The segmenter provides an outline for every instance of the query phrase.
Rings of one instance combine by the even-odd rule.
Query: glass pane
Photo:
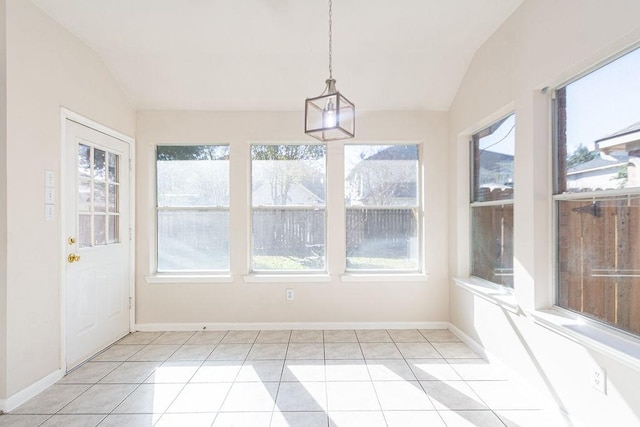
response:
[[[158,216],[158,271],[203,270],[229,270],[229,216],[228,211],[222,212],[200,211],[159,211]]]
[[[94,148],[94,179],[99,180],[105,180],[105,159],[106,155],[105,151]]]
[[[118,196],[119,186],[114,184],[109,184],[108,189],[109,187],[109,198],[108,196],[109,201],[108,208],[109,212],[119,212],[118,207]]]
[[[106,222],[107,218],[106,215],[94,215],[94,226],[95,238],[94,245],[102,245],[106,244]]]
[[[418,259],[419,247],[417,228],[417,209],[384,209],[362,208],[348,208],[346,212],[347,245],[347,270],[390,270],[417,271],[419,267]]]
[[[108,243],[119,243],[119,216],[115,215],[109,215],[108,218],[109,224]]]
[[[252,206],[312,206],[325,207],[325,187],[326,165],[325,159],[326,147],[322,145],[253,145],[251,149],[252,161]]]
[[[513,289],[513,205],[472,207],[472,275]]]
[[[80,178],[78,185],[79,185],[78,192],[78,207],[79,211],[84,212],[90,212],[91,208],[91,180],[87,179]]]
[[[94,212],[105,212],[106,208],[106,184],[104,183],[94,182]]]
[[[473,142],[472,153],[473,191],[472,200],[476,202],[495,200],[513,199],[513,184],[515,137],[515,115],[512,114],[477,133],[473,135]]]
[[[640,80],[636,78],[640,73],[640,48],[563,87],[557,91],[557,145],[558,193],[631,188],[640,186],[640,94]]]
[[[157,146],[157,202],[159,207],[229,206],[229,146],[211,146]]]
[[[273,271],[324,270],[325,266],[325,209],[301,210],[271,209],[267,210],[253,210],[253,270]]]
[[[91,215],[79,215],[79,236],[78,241],[80,249],[81,248],[93,246],[91,244]]]
[[[91,148],[85,145],[79,144],[78,149],[78,171],[80,176],[90,177],[90,165],[91,159],[90,161]]]
[[[593,198],[557,202],[558,214],[558,280],[559,286],[558,305],[635,334],[640,334],[640,241],[637,237],[640,233],[640,195]]]
[[[119,182],[119,157],[121,156],[112,153],[108,153],[108,178],[110,182]]]
[[[345,202],[347,206],[416,206],[418,202],[418,145],[345,145]]]

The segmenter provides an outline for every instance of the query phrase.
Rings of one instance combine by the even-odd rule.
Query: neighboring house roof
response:
[[[392,146],[380,151],[375,154],[363,159],[364,161],[373,160],[415,160],[418,155],[417,151],[418,149],[417,145],[401,145],[397,146]]]
[[[287,198],[286,205],[297,206],[308,206],[324,204],[324,200],[316,195],[302,184],[292,184],[292,185],[287,194]],[[255,206],[273,206],[274,202],[272,196],[271,187],[269,183],[265,183],[255,190],[252,194],[252,204]]]
[[[480,157],[480,167],[488,170],[493,169],[494,165],[499,164],[497,163],[513,162],[514,157],[515,156],[486,150],[481,152]]]
[[[629,160],[629,156],[624,154],[615,154],[603,156],[601,152],[599,156],[587,162],[574,166],[567,171],[567,175],[574,175],[580,173],[602,169],[616,168],[627,164]]]
[[[640,122],[636,122],[628,127],[595,141],[596,147],[598,149],[607,152],[618,150],[626,151],[628,152],[640,149]]]

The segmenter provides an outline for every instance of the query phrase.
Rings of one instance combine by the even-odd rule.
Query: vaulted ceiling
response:
[[[226,111],[303,110],[305,98],[319,95],[328,76],[328,2],[321,0],[31,0],[98,53],[120,84],[135,108]],[[354,102],[359,110],[447,110],[475,52],[524,0],[333,0],[333,66],[338,89]]]

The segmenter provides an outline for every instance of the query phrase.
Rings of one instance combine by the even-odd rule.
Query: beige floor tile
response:
[[[142,384],[127,397],[113,412],[117,414],[161,414],[165,412],[180,392],[184,386],[183,384]]]
[[[381,360],[367,360],[366,364],[369,371],[370,376],[373,381],[396,381],[407,380],[409,381],[416,380],[416,378],[409,366],[403,359]]]
[[[188,413],[205,412],[214,413],[218,411],[231,387],[231,383],[207,383],[205,384],[187,384],[182,390],[174,401],[169,407],[167,413]]]
[[[96,427],[105,417],[105,415],[54,415],[41,425],[41,427],[58,427],[62,426],[67,427]]]
[[[281,381],[286,382],[295,381],[293,382],[306,381],[325,381],[326,377],[325,372],[325,364],[323,360],[302,360],[292,359],[285,362],[283,371]]]
[[[230,344],[253,344],[258,336],[259,331],[229,331],[224,337],[221,341],[221,343]]]
[[[253,360],[276,360],[280,359],[284,360],[286,355],[287,351],[288,344],[278,343],[255,343],[251,349],[247,357],[248,359]]]
[[[220,411],[223,412],[251,412],[272,411],[274,407],[278,388],[278,383],[266,383],[249,382],[245,383],[234,383]]]
[[[412,410],[416,411],[429,410],[433,410],[434,407],[418,381],[385,381],[383,382],[374,382],[374,386],[381,406],[383,410]]]
[[[467,380],[508,380],[513,379],[511,374],[507,369],[502,368],[483,359],[448,359],[447,361],[452,368],[457,372],[462,379]]]
[[[137,386],[133,384],[96,384],[69,404],[60,410],[59,414],[108,414],[120,404]]]
[[[161,362],[168,360],[171,355],[177,351],[180,346],[176,344],[163,345],[151,344],[146,346],[128,359],[128,362],[156,361]]]
[[[182,413],[180,414],[164,414],[154,427],[210,427],[214,421],[217,413]]]
[[[0,427],[28,427],[39,426],[43,422],[48,419],[51,415],[22,415],[6,414],[2,414],[0,417]]]
[[[189,382],[202,363],[197,361],[173,362],[169,361],[164,363],[155,369],[151,375],[145,380],[145,383],[181,383],[183,384]]]
[[[504,427],[504,425],[496,415],[491,411],[439,411],[440,415],[448,427]]]
[[[360,343],[361,348],[364,355],[365,359],[402,359],[403,357],[397,347],[395,343]]]
[[[328,415],[324,412],[282,412],[274,411],[270,427],[327,427],[328,423]]]
[[[103,378],[99,383],[107,384],[142,383],[154,372],[157,367],[161,365],[161,362],[123,362],[120,366]]]
[[[271,360],[248,360],[245,361],[238,374],[235,380],[237,382],[276,382],[280,381],[281,375],[283,370],[284,360],[275,361]]]
[[[382,411],[342,411],[338,412],[329,412],[329,426],[332,427],[387,427]]]
[[[93,358],[92,361],[96,362],[99,361],[126,361],[132,356],[146,346],[142,344],[116,344],[111,347]]]
[[[387,331],[394,342],[399,343],[418,343],[427,341],[425,337],[416,329],[392,329]]]
[[[53,414],[57,412],[67,404],[75,399],[91,387],[88,385],[58,385],[56,384],[48,388],[30,400],[12,411],[11,414]]]
[[[290,339],[290,343],[323,343],[323,330],[294,330],[291,334]]]
[[[327,382],[327,387],[328,407],[330,411],[380,411],[381,409],[375,390],[371,382]]]
[[[462,341],[450,331],[446,329],[420,329],[419,331],[428,341],[433,342],[457,342]]]
[[[513,410],[542,409],[548,407],[549,402],[544,399],[537,393],[513,381],[468,381],[466,382],[489,408],[495,410]]]
[[[154,425],[160,418],[162,414],[110,414],[101,422],[100,427],[149,427]]]
[[[475,392],[463,381],[423,381],[421,383],[424,389],[431,399],[437,410],[483,410],[488,409]]]
[[[238,343],[236,344],[218,344],[209,357],[208,360],[222,360],[243,361],[247,356],[253,344],[244,344]]]
[[[356,334],[354,330],[324,330],[324,343],[353,343],[358,341]]]
[[[370,381],[370,375],[366,363],[362,360],[327,360],[325,363],[326,381]]]
[[[446,427],[439,414],[435,411],[384,411],[385,418],[389,427]]]
[[[280,411],[324,411],[327,409],[326,394],[326,385],[322,382],[289,382],[280,384],[276,402],[276,409]]]
[[[271,331],[260,331],[258,336],[255,342],[258,343],[289,343],[291,332],[290,330],[275,330]]]
[[[359,342],[362,343],[388,343],[393,341],[387,331],[382,329],[383,330],[356,330],[356,334]]]
[[[195,333],[191,331],[169,331],[165,332],[153,341],[152,344],[159,345],[163,345],[174,344],[181,345],[186,343]]]
[[[564,412],[557,410],[512,410],[510,411],[497,411],[498,417],[505,423],[507,427],[530,427],[549,426],[570,427],[574,425]],[[611,425],[616,425],[617,423],[613,420],[611,420]]]
[[[469,347],[465,343],[445,342],[440,343],[435,341],[432,345],[433,345],[440,354],[445,358],[482,358],[477,354]]]
[[[65,376],[57,384],[92,384],[99,381],[119,366],[122,362],[99,362],[89,361]]]
[[[433,345],[425,341],[426,342],[420,343],[406,343],[400,342],[396,344],[405,359],[426,358],[441,358],[440,354],[436,350]]]
[[[287,355],[286,354],[287,359],[324,359],[324,345],[321,343],[290,343],[288,348]]]
[[[408,359],[406,360],[417,379],[428,381],[433,380],[435,381],[440,380],[444,381],[449,380],[460,380],[462,379],[453,367],[444,359]]]
[[[227,413],[222,413],[218,414],[212,427],[269,427],[272,415],[272,412],[229,412]]]
[[[179,348],[176,352],[172,354],[168,360],[171,361],[203,361],[207,359],[209,355],[213,352],[215,345],[193,345],[185,344]]]
[[[185,344],[192,345],[215,345],[219,343],[228,331],[198,331],[193,334]]]
[[[243,362],[241,361],[206,361],[201,365],[189,382],[196,383],[233,382],[237,376],[242,366]]]
[[[348,359],[352,360],[359,359],[363,359],[364,357],[359,343],[325,343],[325,359],[329,360],[332,359]]]
[[[117,344],[149,344],[164,333],[162,332],[136,332],[126,336],[120,340]]]

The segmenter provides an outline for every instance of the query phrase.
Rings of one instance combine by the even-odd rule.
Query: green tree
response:
[[[580,144],[576,150],[567,158],[567,168],[570,169],[574,167],[592,160],[599,156],[597,151],[590,151],[587,147],[582,144]]]

